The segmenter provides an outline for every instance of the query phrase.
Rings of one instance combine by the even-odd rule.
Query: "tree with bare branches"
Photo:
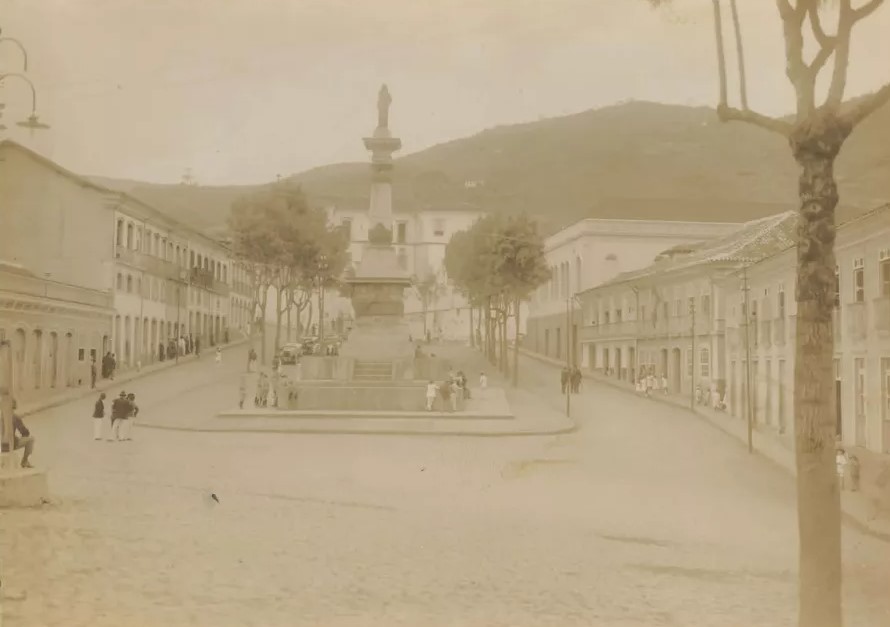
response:
[[[798,501],[799,555],[799,627],[839,627],[842,623],[841,598],[841,539],[840,494],[835,468],[835,401],[832,368],[834,338],[832,320],[835,298],[835,211],[839,198],[834,172],[835,160],[848,137],[859,123],[890,100],[890,82],[869,95],[844,102],[854,27],[878,10],[885,0],[866,0],[856,8],[851,0],[775,0],[785,42],[784,66],[795,95],[795,115],[779,119],[755,112],[748,105],[741,33],[735,0],[729,0],[740,65],[740,106],[729,105],[721,7],[721,0],[712,0],[714,17],[719,86],[718,119],[747,123],[786,138],[799,169],[799,211],[796,295],[798,306],[796,337],[794,419]],[[822,24],[829,10],[836,12],[836,31],[829,34]],[[823,74],[829,85],[820,103],[817,87]],[[808,60],[804,52],[807,41],[815,43],[816,53]],[[667,4],[670,0],[647,0],[653,5]]]

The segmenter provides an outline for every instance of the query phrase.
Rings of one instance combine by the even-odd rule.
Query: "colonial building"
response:
[[[680,245],[663,252],[655,262],[641,269],[621,274],[609,281],[581,293],[580,299],[583,310],[583,326],[580,334],[582,366],[625,381],[635,381],[641,372],[667,378],[670,392],[691,394],[697,386],[722,394],[725,387],[724,297],[719,287],[720,281],[747,265],[786,248],[793,243],[796,213],[787,213],[754,221],[719,239],[690,245]]]
[[[24,399],[43,393],[89,384],[91,359],[100,357],[110,346],[113,313],[111,293],[70,285],[35,275],[19,265],[0,262],[0,340],[9,340],[12,353],[13,388],[17,396]],[[6,381],[10,374],[5,355],[0,361],[0,381]]]
[[[845,444],[863,447],[875,452],[890,453],[890,208],[889,204],[847,222],[837,229],[836,252],[838,293],[834,318],[835,353],[834,366],[837,403],[837,432]],[[793,389],[797,308],[795,298],[796,272],[796,250],[793,246],[722,281],[719,286],[726,295],[727,318],[728,405],[732,415],[747,417],[750,403],[753,420],[781,432],[790,432],[793,421]]]
[[[424,330],[447,339],[467,338],[470,331],[470,313],[465,300],[449,284],[444,267],[445,249],[452,236],[459,231],[468,229],[485,213],[473,207],[461,206],[450,208],[427,208],[412,212],[393,211],[393,240],[401,267],[417,278],[419,283],[427,282],[428,290],[406,290],[405,315],[416,337],[422,337]],[[349,250],[353,263],[359,263],[368,238],[369,219],[367,209],[332,206],[327,209],[329,222],[333,225],[342,225],[348,230],[350,243]],[[329,319],[352,313],[349,301],[330,294],[326,308]]]
[[[161,347],[174,337],[190,334],[208,347],[226,339],[237,327],[230,327],[232,308],[230,296],[233,268],[232,258],[224,246],[136,198],[92,182],[15,143],[8,141],[0,143],[4,166],[0,172],[0,196],[3,200],[4,229],[0,229],[0,246],[6,259],[38,275],[56,282],[110,294],[114,312],[109,344],[101,348],[115,353],[119,365],[125,367],[160,359]]]
[[[536,291],[529,303],[524,344],[528,350],[554,358],[565,359],[569,348],[574,363],[579,363],[579,343],[578,330],[582,323],[577,295],[621,273],[648,265],[662,251],[676,245],[719,237],[736,229],[738,225],[725,223],[593,219],[584,219],[546,238],[545,253],[552,272],[551,280]],[[583,363],[587,364],[587,357],[582,355]]]

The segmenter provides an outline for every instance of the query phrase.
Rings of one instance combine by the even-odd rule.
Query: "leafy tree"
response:
[[[871,94],[848,101],[844,100],[854,27],[878,10],[885,0],[865,0],[856,8],[850,0],[775,0],[785,42],[784,66],[795,95],[795,114],[789,118],[772,118],[748,108],[744,65],[739,73],[740,107],[729,106],[721,9],[721,0],[712,0],[718,65],[719,97],[717,112],[720,120],[746,122],[785,138],[800,169],[798,188],[800,201],[796,293],[798,305],[795,366],[795,441],[797,476],[799,542],[799,626],[804,627],[839,627],[842,623],[841,596],[841,539],[840,498],[834,459],[835,425],[835,402],[832,367],[834,341],[832,319],[835,295],[835,209],[839,199],[833,163],[850,134],[866,117],[890,101],[890,82]],[[734,0],[730,1],[739,60],[743,59],[741,32]],[[835,33],[828,33],[822,22],[830,10],[836,17]],[[805,57],[806,44],[814,45],[816,52],[808,61]],[[666,4],[670,0],[647,0],[654,5]],[[828,85],[821,98],[816,86]]]
[[[282,315],[287,314],[289,330],[292,307],[296,306],[298,319],[315,290],[333,284],[344,268],[346,261],[346,242],[340,230],[329,228],[324,211],[309,207],[301,188],[286,184],[279,184],[259,193],[239,199],[233,205],[229,223],[236,252],[250,267],[254,268],[261,316],[265,322],[270,287],[277,293],[275,349],[280,346]],[[266,332],[265,325],[261,326],[263,358],[265,362]]]
[[[515,322],[515,343],[513,373],[513,384],[518,385],[518,340],[521,302],[551,276],[545,261],[543,240],[535,224],[524,215],[507,218],[493,214],[480,219],[468,230],[456,233],[446,246],[445,267],[449,277],[472,304],[482,304],[486,331],[486,354],[508,373],[506,326],[511,315]]]

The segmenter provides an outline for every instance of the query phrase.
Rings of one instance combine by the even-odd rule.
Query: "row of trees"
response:
[[[512,372],[514,385],[518,384],[518,354],[521,304],[535,290],[550,279],[550,271],[545,260],[543,239],[536,224],[524,215],[506,218],[498,214],[491,214],[478,220],[471,228],[454,234],[446,247],[444,263],[449,278],[471,305],[471,336],[475,342],[477,335],[484,338],[483,349],[489,360],[508,375],[510,370],[507,348],[507,324],[511,317],[514,321],[515,346]],[[478,311],[476,333],[472,331],[474,309]]]
[[[275,351],[280,347],[283,317],[287,326],[287,339],[291,338],[295,321],[297,334],[311,326],[313,317],[312,296],[326,288],[335,287],[348,262],[348,237],[343,229],[329,226],[324,211],[310,207],[300,187],[282,182],[260,192],[239,198],[232,206],[229,218],[229,224],[234,252],[252,275],[255,301],[261,321],[261,356],[265,364],[267,347],[265,322],[271,290],[277,294],[275,306],[276,322]],[[324,314],[321,310],[319,316],[320,323]]]
[[[799,556],[799,627],[841,627],[841,532],[840,499],[834,460],[836,398],[833,391],[833,338],[835,210],[839,197],[833,166],[847,138],[867,116],[890,102],[890,81],[872,93],[845,102],[845,95],[855,27],[866,20],[885,3],[880,0],[824,0],[775,0],[777,21],[784,38],[784,53],[773,66],[783,68],[794,93],[794,114],[785,118],[768,117],[749,108],[742,32],[736,0],[711,0],[713,12],[718,90],[717,112],[721,120],[748,123],[775,134],[786,142],[800,172],[798,187],[800,210],[796,296],[798,304],[794,383],[795,403],[794,407],[800,552]],[[738,106],[730,105],[724,37],[724,8],[727,2],[736,46]],[[654,6],[670,4],[672,0],[647,0]],[[771,25],[757,24],[757,37]]]

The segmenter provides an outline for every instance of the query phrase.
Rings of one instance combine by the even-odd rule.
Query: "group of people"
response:
[[[436,398],[441,397],[444,411],[457,411],[471,396],[467,378],[463,371],[452,372],[440,383],[430,380],[427,385],[426,392],[426,411],[433,411]],[[487,388],[487,378],[484,372],[480,374],[480,388]]]
[[[139,409],[135,402],[135,394],[121,391],[118,397],[112,401],[110,411],[110,422],[106,422],[106,410],[105,406],[106,394],[102,392],[94,405],[93,418],[93,434],[94,440],[102,440],[104,430],[107,441],[131,441],[130,432],[130,420],[138,415]]]
[[[562,394],[569,392],[576,394],[580,392],[580,387],[582,379],[582,374],[580,368],[577,366],[570,368],[566,366],[562,368],[560,376]]]
[[[647,396],[651,395],[654,391],[661,391],[664,395],[668,394],[668,383],[666,375],[662,374],[660,378],[656,377],[655,373],[651,371],[647,374],[643,373],[636,379],[635,386],[637,391]]]
[[[116,355],[109,351],[102,357],[101,364],[101,377],[104,379],[108,379],[113,380],[117,366]],[[95,389],[97,377],[97,369],[95,359],[94,357],[91,362],[91,387]]]

